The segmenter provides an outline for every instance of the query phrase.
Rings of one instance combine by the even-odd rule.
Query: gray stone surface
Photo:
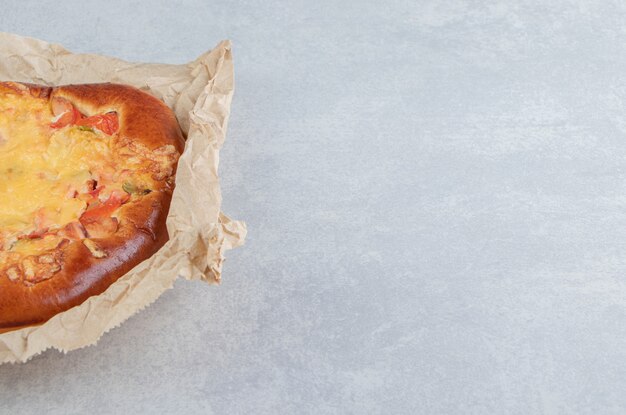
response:
[[[0,367],[0,413],[207,413],[226,414],[443,413],[451,414],[626,413],[626,3],[619,1],[524,1],[516,2],[364,1],[188,1],[28,2],[4,0],[0,16],[0,29],[58,42],[75,51],[108,54],[130,60],[180,63],[190,60],[225,37],[234,41],[237,83],[230,129],[221,164],[225,212],[249,223],[248,245],[229,254],[221,287],[181,281],[159,301],[104,337],[97,346],[63,355],[52,350],[26,364]]]

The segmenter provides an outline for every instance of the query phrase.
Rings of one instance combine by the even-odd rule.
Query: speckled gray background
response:
[[[529,1],[511,2],[369,1],[168,1],[46,2],[41,6],[16,0],[1,3],[0,29],[60,43],[74,51],[102,53],[136,61],[186,62],[226,37],[234,41],[237,85],[230,128],[221,166],[225,212],[249,223],[248,245],[229,254],[221,287],[181,281],[153,305],[104,337],[98,345],[66,355],[49,351],[25,365],[0,366],[0,413],[40,414],[99,413],[332,414],[336,413],[375,414],[493,414],[626,413],[626,4],[621,1]]]

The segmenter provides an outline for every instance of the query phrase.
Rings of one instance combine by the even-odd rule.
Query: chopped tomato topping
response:
[[[41,238],[47,233],[47,229],[42,229],[44,230],[36,230],[28,234],[18,236],[18,239],[22,240],[23,239],[37,239]]]
[[[59,97],[52,98],[52,112],[57,117],[56,121],[51,124],[51,128],[62,128],[69,125],[74,125],[86,127],[95,128],[108,135],[114,134],[119,128],[119,122],[117,112],[110,112],[103,114],[99,114],[87,117],[83,116],[70,101]]]
[[[94,198],[98,198],[99,194],[105,187],[106,186],[99,186],[88,192],[89,195]]]
[[[83,118],[82,114],[74,107],[69,104],[72,107],[68,111],[64,112],[55,122],[51,124],[51,128],[60,128],[64,127],[68,125],[76,124],[77,122]]]
[[[129,200],[130,196],[126,192],[118,191],[113,191],[109,197],[104,203],[91,208],[84,212],[80,218],[80,222],[84,225],[95,222],[104,217],[110,217],[116,209],[120,207],[124,203]]]
[[[79,126],[91,127],[99,130],[108,135],[114,134],[119,128],[119,123],[117,113],[113,112],[108,113],[95,115],[85,118],[76,121],[75,124]]]
[[[99,186],[94,189],[87,191],[89,192],[83,193],[78,195],[78,198],[86,202],[90,205],[98,201],[98,197],[100,192],[106,187],[104,186]]]

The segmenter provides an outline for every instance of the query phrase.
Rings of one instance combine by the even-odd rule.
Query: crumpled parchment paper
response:
[[[71,53],[59,45],[6,33],[0,33],[0,79],[50,85],[110,82],[132,85],[161,99],[174,111],[187,138],[184,152],[179,161],[175,189],[167,222],[170,239],[157,253],[122,277],[100,295],[91,297],[82,304],[57,315],[42,325],[0,333],[0,363],[22,362],[51,347],[64,352],[95,344],[102,335],[154,301],[180,277],[217,283],[220,279],[225,251],[243,244],[247,229],[243,222],[231,220],[220,211],[221,197],[218,176],[219,150],[224,142],[234,85],[230,42],[224,41],[192,62],[181,65],[134,63],[100,55]]]

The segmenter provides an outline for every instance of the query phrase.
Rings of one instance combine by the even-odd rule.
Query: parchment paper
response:
[[[170,240],[161,250],[122,277],[102,294],[90,298],[82,304],[56,316],[42,325],[29,327],[0,334],[0,362],[22,362],[51,347],[65,352],[96,343],[102,335],[157,299],[163,292],[172,287],[176,278],[199,279],[214,283],[220,280],[225,251],[242,244],[246,233],[244,222],[232,221],[220,211],[221,199],[218,175],[219,150],[224,142],[234,85],[230,42],[224,41],[192,62],[182,65],[132,63],[104,56],[72,53],[58,45],[10,34],[0,33],[0,79],[50,85],[80,83],[113,82],[132,85],[161,99],[173,109],[187,138],[185,150],[180,159],[177,172],[176,185],[167,224]]]

